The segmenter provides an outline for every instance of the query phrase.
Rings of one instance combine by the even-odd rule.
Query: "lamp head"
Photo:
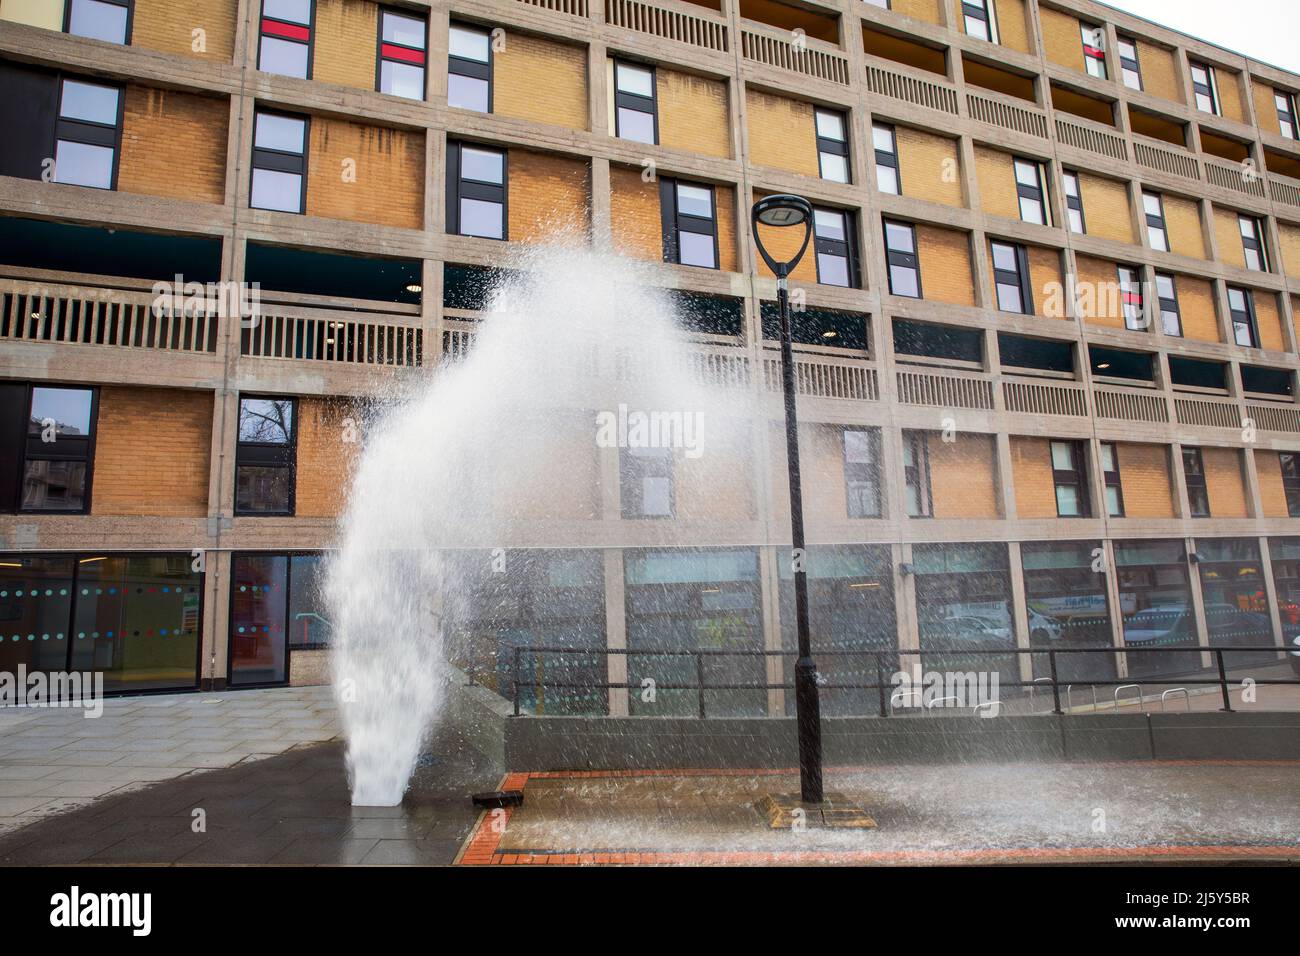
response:
[[[752,209],[753,230],[756,246],[763,260],[777,277],[779,286],[785,278],[801,259],[807,247],[812,231],[813,209],[808,200],[798,196],[787,194],[776,194],[764,198],[755,203]],[[804,231],[803,241],[795,255],[789,261],[779,262],[770,255],[764,244],[758,227],[761,225],[776,227],[802,226]]]

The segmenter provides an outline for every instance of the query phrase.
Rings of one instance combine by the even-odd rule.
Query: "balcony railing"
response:
[[[952,86],[868,63],[866,69],[868,89],[873,93],[954,115],[958,115],[958,103],[957,92]]]
[[[1239,430],[1244,426],[1240,407],[1236,402],[1228,400],[1199,399],[1175,397],[1175,409],[1179,424]]]
[[[1095,386],[1094,393],[1098,417],[1105,419],[1158,423],[1165,423],[1169,421],[1168,407],[1163,394],[1147,390],[1104,386]]]
[[[1017,104],[1006,98],[996,98],[988,94],[967,92],[968,109],[972,118],[982,122],[1027,135],[1043,138],[1048,137],[1048,125],[1046,113]]]
[[[849,400],[877,401],[879,397],[877,371],[861,360],[844,357],[795,353],[795,373],[797,394],[806,396]],[[779,357],[764,357],[765,385],[769,391],[778,392],[782,390],[781,365]]]
[[[1300,409],[1293,405],[1265,405],[1253,403],[1246,403],[1246,416],[1259,430],[1296,433],[1300,431]]]
[[[1134,149],[1136,161],[1147,168],[1188,179],[1201,180],[1200,162],[1191,152],[1168,144],[1139,140],[1135,135],[1134,142]]]
[[[301,306],[265,305],[257,323],[241,330],[241,354],[248,357],[296,360],[339,364],[413,367],[423,364],[423,335],[417,316],[319,309]]]
[[[589,15],[587,0],[519,0],[520,2],[552,11],[586,19]]]
[[[898,370],[897,375],[898,399],[904,404],[987,410],[993,410],[993,384],[988,378],[954,373],[934,373],[905,370]]]
[[[1300,206],[1300,181],[1271,173],[1268,178],[1270,195],[1273,201],[1296,206]]]
[[[1239,165],[1226,164],[1205,160],[1206,180],[1212,185],[1225,189],[1233,190],[1261,198],[1265,196],[1264,180],[1256,173],[1247,173],[1246,169]]]
[[[1074,384],[1004,380],[1003,385],[1004,402],[1008,411],[1040,415],[1056,415],[1086,417],[1088,413],[1086,397],[1081,386]]]
[[[796,42],[787,38],[788,34],[762,32],[751,27],[743,27],[741,31],[742,53],[745,59],[842,85],[849,85],[848,59],[825,44],[805,37]]]
[[[648,0],[605,0],[606,21],[611,25],[724,54],[729,51],[728,27],[724,18],[693,6],[690,10],[676,8],[690,5]]]
[[[1077,119],[1066,119],[1058,114],[1056,121],[1058,139],[1063,143],[1074,148],[1089,151],[1123,161],[1128,161],[1127,145],[1123,136],[1098,124]]]

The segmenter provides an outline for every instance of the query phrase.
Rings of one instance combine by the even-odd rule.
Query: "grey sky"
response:
[[[1300,0],[1102,0],[1114,7],[1245,55],[1295,72],[1300,73]]]

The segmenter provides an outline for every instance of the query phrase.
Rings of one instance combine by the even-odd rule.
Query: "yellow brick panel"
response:
[[[656,93],[658,98],[659,136],[660,145],[721,158],[729,158],[731,154],[727,83],[671,70],[659,69],[656,73]]]
[[[496,488],[498,513],[510,513],[522,521],[589,520],[599,516],[599,454],[592,437],[593,420],[592,413],[541,411],[531,418],[533,425],[520,441],[519,460],[529,462],[529,467],[518,475],[517,481],[503,482]]]
[[[896,137],[902,193],[907,196],[958,207],[964,206],[962,191],[958,144],[956,140],[898,125],[896,129]]]
[[[512,148],[509,152],[508,238],[513,241],[539,243],[576,237],[585,242],[590,234],[590,170],[588,161]]]
[[[1286,274],[1293,277],[1300,278],[1300,226],[1283,223],[1279,223],[1278,226],[1281,249],[1282,265]]]
[[[1080,173],[1079,179],[1086,226],[1089,235],[1130,244],[1135,243],[1128,190],[1124,183]]]
[[[1204,447],[1202,452],[1211,516],[1216,518],[1247,517],[1246,499],[1241,468],[1240,452],[1236,449]]]
[[[756,513],[752,451],[746,439],[720,442],[698,458],[688,459],[679,451],[673,452],[677,517],[682,520],[715,521],[752,519]],[[747,425],[732,419],[715,423],[727,436],[744,436],[748,434]],[[832,485],[830,489],[839,489],[840,502],[839,517],[845,517],[842,477],[839,485]],[[556,476],[555,487],[567,487],[567,475]],[[589,427],[579,436],[588,446],[592,444]],[[593,479],[593,488],[599,484]]]
[[[1270,84],[1253,79],[1250,81],[1253,94],[1256,117],[1260,128],[1265,131],[1280,135],[1281,131],[1274,96],[1274,87]]]
[[[1214,224],[1219,260],[1223,263],[1245,269],[1244,249],[1237,212],[1231,210],[1214,208]]]
[[[58,31],[62,30],[64,18],[64,0],[0,0],[0,20],[8,21]]]
[[[1216,67],[1214,67],[1215,79],[1219,96],[1221,112],[1224,117],[1241,122],[1247,122],[1247,112],[1242,91],[1241,74]]]
[[[1139,41],[1137,44],[1144,91],[1161,98],[1177,103],[1183,103],[1182,84],[1175,53],[1162,47]]]
[[[368,0],[317,0],[313,41],[312,76],[314,80],[369,90],[376,89],[376,56],[378,21],[378,5]]]
[[[1010,441],[1012,470],[1015,491],[1017,515],[1021,518],[1057,518],[1057,510],[1049,439],[1012,437]]]
[[[995,446],[993,436],[958,432],[953,442],[945,442],[941,433],[927,433],[934,517],[941,519],[952,518],[974,519],[998,517],[995,470]]]
[[[995,0],[995,8],[1001,44],[1015,50],[1026,53],[1031,52],[1026,11],[1024,0]]]
[[[965,233],[918,224],[915,230],[920,263],[922,288],[926,300],[971,306],[975,305],[969,238]]]
[[[130,85],[125,90],[122,139],[118,187],[121,191],[216,203],[224,202],[225,166],[229,112],[228,101],[218,98]]]
[[[892,0],[891,9],[896,13],[933,24],[939,24],[941,20],[941,5],[940,0]]]
[[[423,223],[424,155],[423,135],[417,133],[317,117],[311,119],[306,212],[310,215],[371,223],[419,230]]]
[[[1178,275],[1175,280],[1184,337],[1191,340],[1210,342],[1220,342],[1221,338],[1212,284],[1207,280]]]
[[[814,109],[810,103],[777,96],[753,89],[746,89],[746,105],[750,164],[765,166],[816,177],[820,175],[816,141]]]
[[[662,232],[658,183],[643,181],[640,169],[612,164],[610,169],[612,245],[622,255],[659,262],[663,259]]]
[[[1039,11],[1043,34],[1046,58],[1051,62],[1080,71],[1085,71],[1079,20],[1075,17],[1060,11],[1040,6]]]
[[[100,388],[91,512],[96,515],[202,516],[207,514],[213,401],[211,392],[169,389],[107,386]]]
[[[977,146],[975,156],[980,199],[983,211],[991,215],[1014,219],[1020,219],[1019,204],[1014,169],[1014,159],[1012,154]]]
[[[1254,452],[1260,492],[1262,510],[1264,517],[1289,517],[1289,512],[1278,454],[1272,451],[1257,450]]]
[[[589,123],[587,56],[584,48],[512,31],[505,35],[504,47],[494,53],[493,110],[496,115],[552,124],[578,130],[587,130]]]
[[[1260,337],[1260,347],[1267,350],[1285,351],[1281,322],[1276,296],[1262,290],[1256,290],[1253,295],[1257,324]]]
[[[1117,293],[1113,294],[1118,282],[1117,267],[1115,263],[1079,255],[1076,260],[1078,273],[1077,280],[1079,312],[1087,323],[1117,328],[1126,328]]]
[[[1174,516],[1174,510],[1167,448],[1161,445],[1121,443],[1116,446],[1125,516],[1133,518],[1169,518]]]
[[[736,234],[736,204],[735,191],[733,187],[719,184],[714,186],[718,236],[719,264],[721,271],[734,272],[739,271],[738,258],[738,246]]]
[[[1045,305],[1053,296],[1053,291],[1061,286],[1062,281],[1060,253],[1054,249],[1042,247],[1028,247],[1027,252],[1029,261],[1031,285],[1035,314],[1045,315]],[[1068,315],[1062,314],[1055,318],[1068,319]]]
[[[136,0],[131,27],[131,46],[228,63],[232,61],[238,9],[237,0]]]
[[[360,413],[347,402],[331,399],[301,398],[298,404],[295,504],[295,514],[300,517],[335,517],[342,512],[351,483],[352,471],[362,446],[359,441],[347,441],[360,430]]]
[[[1170,248],[1173,253],[1202,259],[1206,258],[1206,253],[1198,206],[1197,202],[1165,194],[1162,199]]]

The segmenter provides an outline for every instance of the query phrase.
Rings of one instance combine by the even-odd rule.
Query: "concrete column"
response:
[[[606,649],[618,650],[627,648],[625,600],[625,582],[623,552],[619,549],[604,549],[603,554],[606,621]],[[607,659],[607,682],[612,683],[625,683],[628,678],[627,656],[623,654],[608,654]],[[624,689],[610,688],[608,692],[609,716],[627,716],[629,712],[628,691]]]
[[[780,586],[781,581],[779,565],[781,548],[770,546],[759,548],[759,570],[763,593],[762,598],[764,651],[782,651],[781,630]],[[784,661],[780,656],[772,655],[765,659],[765,679],[768,684],[779,684],[784,682]],[[767,707],[769,716],[785,716],[786,694],[783,689],[772,688],[767,691]]]
[[[1028,621],[1026,592],[1024,582],[1023,565],[1020,542],[1013,541],[1008,543],[1008,566],[1011,589],[1011,599],[1012,623],[1016,648],[1023,650],[1030,650],[1030,638]],[[1028,682],[1033,680],[1033,661],[1031,656],[1020,653],[1017,657],[1020,680]],[[986,666],[992,666],[990,661]]]

